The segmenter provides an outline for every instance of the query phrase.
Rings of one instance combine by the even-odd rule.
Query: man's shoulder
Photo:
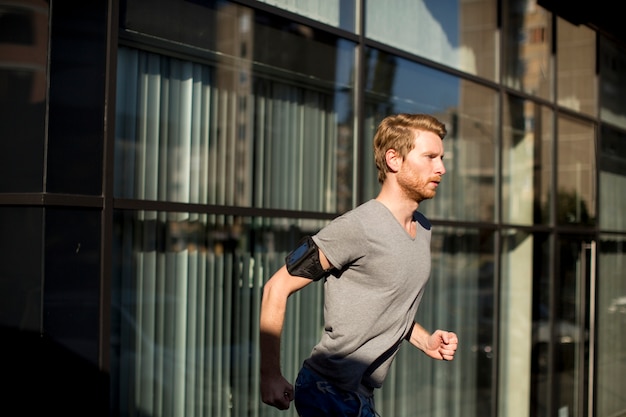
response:
[[[375,199],[371,199],[357,206],[351,210],[346,213],[347,214],[353,213],[356,215],[368,215],[372,213],[379,213],[388,209],[381,203]]]

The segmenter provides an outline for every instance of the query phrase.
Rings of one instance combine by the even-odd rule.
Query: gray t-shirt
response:
[[[422,214],[414,212],[417,228],[416,238],[412,238],[384,205],[376,200],[371,200],[334,220],[312,238],[337,270],[325,280],[325,303],[324,307],[325,329],[320,341],[313,349],[310,357],[305,360],[305,365],[342,389],[371,393],[373,389],[381,387],[402,340],[410,331],[426,284],[430,274],[430,223]]]

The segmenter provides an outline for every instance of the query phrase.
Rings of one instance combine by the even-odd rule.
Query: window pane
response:
[[[600,44],[600,106],[600,116],[602,120],[626,129],[626,95],[622,93],[626,90],[626,48],[625,48],[602,36]]]
[[[595,183],[595,130],[592,123],[563,116],[558,119],[558,163],[557,214],[557,224],[570,224],[593,225],[596,219],[596,199],[597,195]]]
[[[596,38],[594,30],[582,25],[576,26],[560,18],[557,21],[557,80],[558,104],[573,110],[585,113],[593,117],[597,116],[597,89],[596,66]]]
[[[626,408],[626,398],[621,387],[626,386],[626,372],[624,372],[624,355],[622,346],[626,346],[626,293],[626,281],[624,277],[624,270],[626,263],[626,237],[615,235],[603,235],[599,247],[599,255],[598,260],[601,273],[601,281],[598,286],[596,322],[596,360],[595,365],[596,375],[595,380],[596,406],[595,415],[600,416],[620,415]]]
[[[554,285],[554,320],[548,328],[549,334],[553,335],[551,339],[553,359],[551,370],[554,374],[551,380],[553,416],[556,412],[577,416],[586,415],[589,396],[589,357],[590,353],[589,336],[589,318],[591,270],[595,263],[594,245],[589,238],[580,236],[562,236],[557,241],[557,256],[558,262]]]
[[[493,364],[494,296],[494,245],[492,232],[467,229],[434,227],[432,237],[433,259],[431,276],[415,320],[428,329],[445,329],[456,332],[461,343],[453,361],[443,369],[437,361],[424,360],[422,352],[407,345],[400,350],[382,389],[376,393],[376,406],[382,416],[408,417],[423,416],[451,416],[478,417],[489,416],[493,401],[492,390],[494,383],[491,374]]]
[[[104,137],[108,81],[106,72],[108,51],[107,47],[108,33],[106,4],[99,1],[71,4],[64,2],[55,3],[52,7],[50,30],[51,45],[49,49],[48,106],[46,141],[46,191],[51,193],[78,194],[101,196],[103,179]]]
[[[39,334],[42,326],[42,316],[41,301],[43,286],[41,274],[44,259],[42,251],[42,240],[44,223],[42,207],[0,207],[0,267],[0,327],[18,329]]]
[[[45,227],[44,266],[45,286],[43,294],[43,328],[46,333],[72,352],[94,364],[98,363],[100,329],[101,271],[101,211],[91,210],[63,208],[45,208]]]
[[[366,0],[365,12],[366,16],[366,37],[385,43],[406,51],[463,71],[493,80],[497,78],[496,69],[496,41],[497,9],[495,0],[461,0],[457,2],[432,0],[395,0],[391,8],[388,2],[373,0]],[[407,37],[407,27],[412,35]]]
[[[626,133],[616,131],[603,126],[601,139],[599,172],[600,178],[600,225],[603,230],[626,231],[626,193],[622,192],[618,192],[618,190],[626,190]]]
[[[245,218],[187,213],[139,212],[116,212],[112,293],[111,352],[112,405],[116,408],[114,414],[181,416],[192,414],[206,416],[279,416],[285,413],[266,406],[260,400],[259,375],[259,320],[261,292],[264,281],[283,265],[285,257],[303,235],[316,233],[327,222],[286,219]],[[323,328],[322,283],[309,286],[290,297],[284,330],[281,356],[283,373],[292,381]]]
[[[535,329],[545,327],[550,303],[549,290],[549,249],[545,236],[538,236],[515,229],[509,229],[502,232],[502,252],[499,332],[500,330],[498,359],[500,357],[499,376],[499,410],[498,415],[516,417],[541,416],[540,411],[546,407],[549,398],[546,385],[545,350],[541,345],[548,340],[539,340]]]
[[[284,21],[258,16],[241,49],[230,49],[218,41],[219,51],[207,51],[211,59],[204,59],[205,63],[175,58],[125,47],[119,49],[116,142],[116,173],[115,192],[118,197],[154,200],[330,212],[342,212],[352,207],[353,91],[352,79],[354,58],[354,45],[300,26],[292,32],[281,30]],[[246,25],[233,17],[234,9],[211,10],[222,21],[236,26],[231,31],[243,31]],[[236,12],[253,20],[252,10],[241,7]],[[271,45],[282,44],[278,51]]]
[[[350,31],[355,31],[355,13],[356,7],[355,0],[259,0],[265,3],[272,5],[326,24],[344,29]]]
[[[377,125],[387,114],[404,112],[432,114],[446,124],[448,134],[444,140],[446,174],[435,198],[425,202],[419,207],[428,217],[461,220],[493,221],[495,214],[495,194],[494,190],[496,122],[497,92],[482,86],[373,49],[369,49],[366,77],[366,109],[364,149],[365,197],[374,197],[379,190],[371,143]]]
[[[31,4],[23,2],[11,2],[0,5],[0,102],[0,192],[42,192],[44,182],[43,175],[47,81],[46,79],[48,43],[48,4]]]
[[[551,99],[554,81],[552,54],[552,33],[551,14],[537,5],[536,0],[503,0],[503,6],[504,38],[503,83],[512,88],[546,99]]]
[[[504,222],[530,225],[535,224],[548,224],[550,211],[549,196],[552,189],[551,183],[552,173],[553,113],[548,109],[532,102],[511,96],[506,96],[504,101],[503,124],[503,148],[502,165],[503,173],[502,186],[503,200],[502,217]]]

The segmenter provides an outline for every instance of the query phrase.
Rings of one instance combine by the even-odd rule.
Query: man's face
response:
[[[421,131],[416,133],[415,143],[414,147],[403,160],[401,167],[397,174],[397,181],[401,188],[409,198],[418,202],[433,198],[443,175],[446,171],[443,162],[444,151],[442,139],[437,135],[431,132]]]

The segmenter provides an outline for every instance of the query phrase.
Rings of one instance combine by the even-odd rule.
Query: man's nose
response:
[[[442,175],[443,175],[447,172],[446,171],[445,165],[442,159],[439,159],[439,163],[436,169],[437,174]]]

